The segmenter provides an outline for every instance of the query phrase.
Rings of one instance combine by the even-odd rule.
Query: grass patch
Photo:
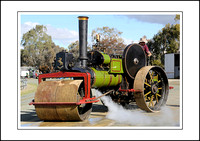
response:
[[[21,91],[21,95],[25,95],[31,93],[36,92],[37,88],[38,85],[36,84],[31,84],[33,83],[30,84],[28,83],[26,88],[22,90]]]

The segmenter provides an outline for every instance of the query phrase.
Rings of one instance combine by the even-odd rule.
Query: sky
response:
[[[92,30],[106,26],[111,28],[115,28],[122,33],[121,37],[122,37],[127,45],[131,43],[137,43],[143,35],[147,36],[147,39],[152,39],[154,35],[158,33],[158,31],[162,29],[167,23],[174,24],[178,23],[174,20],[175,14],[156,14],[151,15],[131,14],[84,14],[71,14],[73,15],[67,14],[54,14],[50,15],[40,14],[23,14],[23,12],[20,16],[20,21],[21,29],[20,38],[22,38],[22,35],[37,25],[45,25],[47,28],[47,34],[51,36],[54,43],[61,47],[68,48],[69,44],[78,40],[78,16],[89,16],[88,23],[88,42],[90,46],[92,46],[91,37]]]

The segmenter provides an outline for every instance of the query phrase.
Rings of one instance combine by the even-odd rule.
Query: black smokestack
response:
[[[87,63],[87,58],[88,60],[87,55],[87,33],[88,21],[88,17],[84,16],[80,16],[78,17],[79,21],[79,58],[81,62],[81,66],[84,67],[86,67]]]

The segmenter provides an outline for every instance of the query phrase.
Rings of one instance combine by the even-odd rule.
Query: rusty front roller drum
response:
[[[40,83],[37,89],[37,91],[35,95],[35,102],[79,102],[79,101],[83,96],[83,81],[81,80],[64,80],[60,81],[44,81]],[[89,104],[75,105],[35,105],[35,109],[38,117],[42,120],[49,121],[72,121],[70,120],[76,121],[80,121],[84,120],[88,118],[92,109],[92,103],[87,103]]]
[[[163,69],[159,67],[151,66],[146,66],[142,68],[137,72],[134,82],[134,89],[142,91],[143,92],[136,93],[134,94],[136,102],[139,108],[148,112],[158,112],[163,105],[165,105],[168,97],[169,87],[168,80],[166,75]]]

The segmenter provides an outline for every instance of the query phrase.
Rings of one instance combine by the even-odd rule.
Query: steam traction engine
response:
[[[109,55],[100,50],[98,45],[91,51],[87,52],[87,33],[88,17],[79,16],[79,58],[76,62],[72,54],[67,52],[60,52],[56,55],[55,68],[58,72],[43,74],[39,75],[39,84],[35,96],[34,101],[29,104],[34,104],[38,117],[42,120],[84,120],[88,118],[92,109],[92,103],[100,101],[97,98],[92,96],[91,88],[95,88],[104,93],[108,93],[114,101],[122,105],[128,104],[135,101],[138,107],[148,112],[154,112],[159,111],[160,107],[166,103],[169,89],[168,80],[165,73],[162,68],[154,66],[146,66],[146,57],[144,52],[140,45],[136,44],[131,44],[126,47],[122,55]],[[67,78],[67,80],[49,79],[55,81],[45,81],[50,78]]]

